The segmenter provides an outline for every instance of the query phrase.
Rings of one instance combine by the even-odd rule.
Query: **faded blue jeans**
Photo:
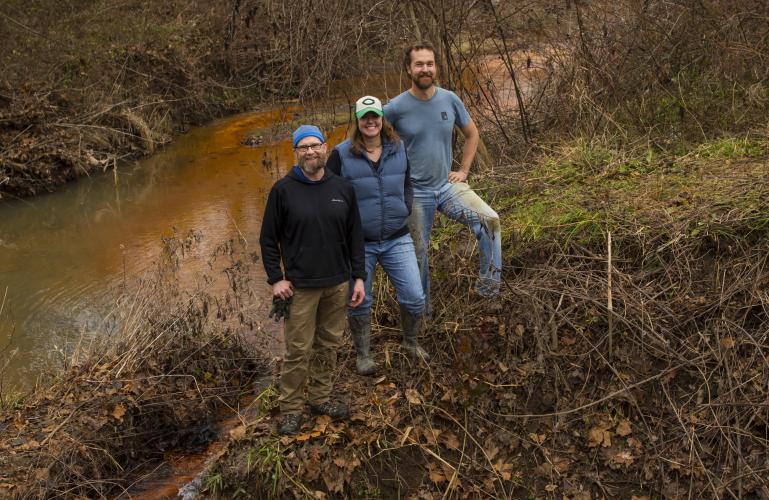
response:
[[[480,262],[479,279],[475,286],[476,291],[482,296],[493,297],[499,293],[501,278],[502,259],[501,254],[501,228],[498,215],[465,182],[447,183],[438,190],[427,190],[414,186],[414,194],[412,212],[408,222],[413,239],[420,271],[420,278],[426,296],[427,312],[431,309],[429,304],[430,288],[428,252],[431,231],[436,210],[453,220],[461,223],[470,229],[477,239],[480,252]]]
[[[424,314],[425,298],[420,280],[419,269],[411,236],[408,234],[391,240],[365,242],[365,269],[367,277],[365,283],[365,297],[362,303],[356,308],[348,308],[348,315],[353,316],[370,314],[371,306],[373,302],[372,291],[372,285],[376,264],[380,264],[395,287],[397,300],[411,315],[420,316]]]

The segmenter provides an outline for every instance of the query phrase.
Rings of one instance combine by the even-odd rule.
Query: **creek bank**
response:
[[[48,384],[12,403],[4,399],[0,414],[0,495],[20,498],[113,496],[127,493],[133,484],[149,476],[173,452],[200,453],[217,437],[222,416],[236,411],[244,395],[252,393],[261,376],[270,371],[266,350],[256,349],[246,334],[258,331],[252,313],[238,309],[254,300],[250,285],[251,267],[259,258],[239,249],[236,242],[225,242],[209,257],[210,276],[199,276],[202,289],[181,288],[181,273],[186,260],[194,257],[202,236],[192,233],[184,238],[167,238],[155,272],[131,289],[136,291],[118,297],[112,314],[120,318],[121,329],[112,336],[90,339],[90,347],[74,354],[71,368]],[[230,275],[232,269],[243,270],[244,275]]]
[[[308,420],[295,437],[275,435],[276,409],[247,423],[207,477],[208,494],[216,498],[307,496],[317,498],[370,497],[442,498],[448,494],[473,498],[562,497],[573,498],[682,496],[693,490],[714,497],[768,494],[764,471],[769,463],[765,443],[769,332],[769,186],[754,181],[769,176],[768,145],[763,135],[708,140],[683,154],[663,154],[613,149],[610,144],[573,142],[547,149],[530,172],[502,168],[473,178],[501,215],[503,227],[506,284],[499,302],[481,301],[470,292],[477,269],[472,239],[459,225],[438,223],[434,236],[434,315],[424,345],[434,356],[429,365],[413,363],[398,349],[397,305],[384,286],[377,302],[373,349],[384,368],[377,378],[356,376],[352,348],[342,351],[336,387],[351,404],[352,417],[344,423],[321,417]]]

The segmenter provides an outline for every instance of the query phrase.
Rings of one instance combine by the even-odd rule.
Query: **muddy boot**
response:
[[[405,308],[400,307],[401,317],[401,321],[403,332],[403,340],[400,346],[414,358],[420,358],[425,361],[429,361],[430,357],[428,353],[419,345],[417,339],[421,326],[423,317],[420,315],[414,315],[408,312]]]
[[[358,374],[366,376],[372,375],[377,371],[378,367],[370,355],[370,315],[366,314],[367,315],[349,316],[348,321],[354,344],[356,351],[356,369]]]
[[[292,435],[297,433],[301,426],[303,422],[303,416],[298,413],[289,413],[283,417],[283,421],[278,430],[279,434],[284,435]]]
[[[313,415],[326,415],[335,420],[346,419],[349,417],[349,408],[344,403],[338,402],[327,401],[316,405],[310,405],[310,410]]]

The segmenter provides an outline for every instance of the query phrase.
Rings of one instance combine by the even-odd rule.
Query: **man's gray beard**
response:
[[[300,169],[307,175],[314,175],[320,170],[325,167],[326,158],[320,155],[317,160],[316,166],[310,171],[306,166],[306,160],[304,159],[299,162]]]

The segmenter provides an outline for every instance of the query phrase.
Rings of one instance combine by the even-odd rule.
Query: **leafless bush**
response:
[[[549,93],[544,114],[561,128],[592,134],[599,130],[608,129],[621,136],[650,130],[656,135],[677,134],[700,139],[714,136],[723,131],[740,130],[760,122],[760,111],[765,104],[761,97],[767,78],[767,12],[764,3],[748,0],[726,3],[718,2],[661,1],[639,2],[587,2],[575,0],[569,10],[562,29],[545,29],[544,38],[552,48],[552,66],[557,78]]]

